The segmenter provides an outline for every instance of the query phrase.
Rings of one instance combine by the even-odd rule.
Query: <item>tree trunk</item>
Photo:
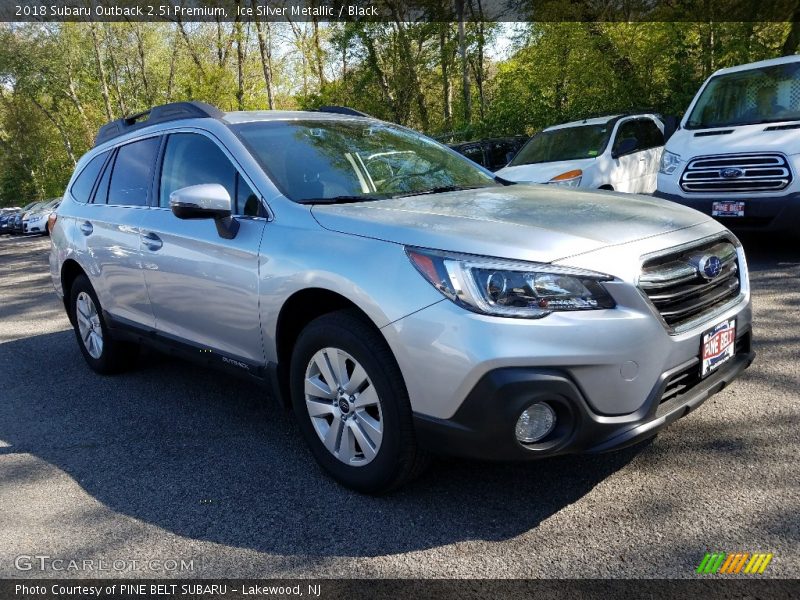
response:
[[[145,52],[143,40],[140,29],[141,24],[137,23],[133,28],[137,41],[137,45],[139,62],[139,66],[141,70],[141,77],[144,94],[147,100],[148,105],[151,106],[154,104],[154,99],[150,93],[146,70]]]
[[[77,94],[75,81],[73,75],[72,63],[70,60],[67,65],[68,71],[67,78],[68,76],[67,95],[78,113],[82,125],[85,141],[87,146],[91,146],[93,141],[93,128],[90,123],[83,106]]]
[[[273,110],[275,106],[273,90],[272,46],[272,38],[271,25],[268,21],[263,23],[256,18],[255,22],[264,77],[269,110]]]
[[[387,77],[380,63],[375,46],[374,42],[369,33],[362,29],[359,32],[359,36],[367,51],[367,63],[369,67],[375,75],[383,97],[383,103],[390,107],[396,121],[400,121],[400,111],[393,93],[389,85]]]
[[[118,103],[121,113],[123,116],[128,114],[127,106],[125,100],[119,81],[119,75],[117,63],[114,57],[114,49],[111,44],[108,27],[106,25],[105,33],[106,41],[106,45],[109,49],[109,59],[111,63],[112,73],[112,79],[115,89]]]
[[[99,42],[96,30],[96,23],[90,21],[89,26],[93,43],[93,47],[101,85],[101,90],[104,101],[106,115],[109,121],[114,120],[110,99],[106,73],[101,54]]]
[[[471,123],[471,94],[469,76],[469,67],[467,58],[465,33],[464,12],[464,0],[456,0],[456,9],[458,21],[458,35],[459,51],[461,62],[462,77],[463,111],[464,121],[467,125]]]
[[[178,17],[177,21],[179,29],[192,59],[200,72],[201,76],[205,77],[205,70],[199,56],[194,49],[182,21]]]
[[[443,102],[443,115],[446,129],[452,129],[452,91],[450,83],[449,63],[450,61],[447,45],[448,45],[447,35],[450,23],[442,22],[439,25],[440,58],[442,82]]]
[[[421,125],[423,130],[427,130],[429,125],[428,110],[421,83],[418,74],[414,58],[405,25],[406,18],[400,14],[399,8],[392,2],[389,7],[397,29],[401,52],[401,62],[403,70],[405,74],[406,85],[409,85],[412,96],[416,101]]]
[[[790,28],[786,38],[782,47],[781,55],[786,56],[795,54],[800,44],[800,5],[798,5],[793,14]]]
[[[242,111],[245,110],[244,97],[244,56],[242,24],[237,11],[237,16],[234,24],[236,41],[237,59],[237,102],[238,110]],[[237,7],[240,2],[237,0]]]
[[[174,32],[172,50],[170,54],[170,63],[167,87],[166,96],[166,102],[168,103],[172,101],[174,81],[176,56],[178,51],[178,35],[177,30]]]
[[[52,113],[45,108],[36,98],[30,98],[33,103],[57,129],[62,139],[62,142],[69,158],[72,163],[73,167],[76,165],[76,158],[68,135],[62,124],[54,117]]]
[[[325,85],[326,81],[324,73],[324,55],[321,46],[319,32],[319,26],[317,17],[315,15],[312,19],[313,36],[314,50],[315,64],[319,82],[320,89]],[[316,2],[312,1],[311,6],[316,8]]]

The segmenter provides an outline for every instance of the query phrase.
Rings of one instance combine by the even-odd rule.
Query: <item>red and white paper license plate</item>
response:
[[[722,202],[712,202],[712,216],[731,217],[743,217],[745,209],[745,202],[741,201],[735,202],[720,201]]]
[[[705,377],[733,357],[735,352],[736,323],[735,318],[721,323],[717,325],[713,328],[703,333],[701,340],[701,377]]]

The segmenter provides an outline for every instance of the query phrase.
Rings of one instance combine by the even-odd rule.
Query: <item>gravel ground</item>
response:
[[[48,240],[1,237],[0,245],[0,577],[48,576],[339,577],[691,577],[705,551],[774,552],[767,576],[800,578],[800,317],[800,251],[795,241],[777,242],[763,238],[746,239],[754,291],[756,363],[733,385],[652,441],[627,450],[601,456],[563,457],[519,466],[439,459],[420,480],[389,497],[371,498],[346,491],[321,474],[300,439],[290,415],[274,406],[258,387],[154,353],[145,354],[136,370],[121,376],[99,377],[86,368],[47,273]],[[128,561],[122,571],[23,571],[14,567],[17,555],[46,555],[57,559]],[[130,561],[184,559],[187,571],[133,570]]]

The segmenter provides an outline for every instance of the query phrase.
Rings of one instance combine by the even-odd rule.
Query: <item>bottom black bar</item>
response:
[[[379,599],[386,598],[463,599],[506,598],[515,600],[532,599],[599,599],[618,598],[666,600],[691,597],[715,600],[768,598],[774,600],[797,598],[800,593],[800,580],[765,579],[758,576],[734,576],[730,579],[712,575],[696,579],[668,580],[448,580],[379,579],[367,580],[307,580],[294,579],[272,580],[186,580],[64,579],[0,580],[0,598],[7,600],[155,599],[160,600],[255,600],[269,598],[348,599]]]

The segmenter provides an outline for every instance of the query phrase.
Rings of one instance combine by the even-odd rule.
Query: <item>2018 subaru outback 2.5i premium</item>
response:
[[[196,102],[155,107],[148,116],[114,122],[101,128],[95,147],[80,160],[52,226],[51,275],[74,326],[80,349],[91,368],[105,374],[126,367],[140,342],[156,343],[267,382],[294,407],[300,429],[317,461],[340,482],[362,491],[381,492],[399,485],[418,471],[430,451],[507,460],[606,450],[632,444],[691,411],[750,365],[751,308],[745,256],[737,239],[716,221],[691,209],[653,198],[501,183],[488,172],[445,147],[405,128],[360,116],[319,112],[223,112]]]

